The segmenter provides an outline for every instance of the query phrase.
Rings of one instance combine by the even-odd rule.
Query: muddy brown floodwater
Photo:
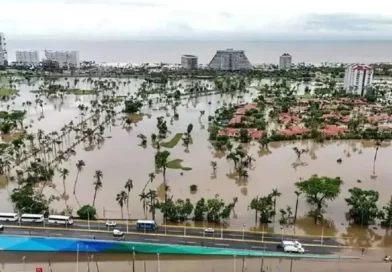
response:
[[[135,254],[135,262],[132,254],[89,254],[85,253],[78,255],[79,265],[77,270],[76,253],[47,254],[43,254],[24,252],[16,252],[8,253],[2,252],[0,255],[0,271],[9,272],[21,271],[28,272],[34,272],[37,268],[41,268],[45,271],[56,272],[67,272],[71,271],[88,272],[124,271],[147,272],[154,272],[158,271],[165,272],[190,272],[209,271],[213,272],[242,271],[260,271],[262,261],[261,258],[213,258],[166,255],[160,255],[158,260],[158,255],[143,255]],[[266,259],[263,260],[263,270],[266,272],[285,271],[302,272],[334,272],[338,271],[351,272],[389,271],[391,264],[382,262],[382,258],[386,252],[372,252],[361,257],[358,251],[343,252],[342,254],[348,256],[357,256],[362,258],[357,260],[338,260],[322,261],[312,260]]]
[[[180,117],[169,126],[170,138],[176,133],[185,132],[189,122],[194,125],[191,144],[187,151],[181,143],[169,150],[171,159],[183,159],[183,166],[193,167],[191,171],[186,171],[167,169],[167,181],[170,188],[169,194],[176,198],[190,198],[194,203],[202,197],[211,198],[217,194],[227,202],[238,196],[238,202],[227,227],[240,228],[245,224],[247,228],[255,229],[254,212],[248,208],[251,198],[268,195],[276,187],[283,195],[277,199],[277,209],[295,206],[295,182],[309,177],[314,174],[329,176],[339,176],[344,182],[340,197],[332,202],[328,202],[325,215],[328,222],[324,227],[316,225],[305,216],[309,210],[304,198],[300,196],[298,213],[301,218],[297,222],[295,233],[299,234],[333,236],[342,235],[350,237],[347,241],[349,245],[364,246],[391,246],[392,240],[389,231],[374,225],[367,229],[348,225],[344,214],[349,210],[343,198],[348,197],[348,189],[355,186],[380,192],[380,199],[378,204],[380,208],[390,199],[392,190],[390,159],[392,148],[387,143],[379,149],[375,171],[373,175],[374,143],[359,141],[342,141],[328,142],[321,144],[310,141],[294,142],[279,142],[271,143],[269,152],[261,151],[257,143],[252,143],[247,146],[248,152],[256,159],[247,181],[236,179],[233,174],[233,163],[226,160],[226,155],[215,151],[208,140],[208,117],[224,102],[236,102],[239,98],[223,95],[212,95],[195,99],[183,100],[177,110]],[[126,180],[133,179],[134,187],[130,194],[130,218],[144,218],[143,211],[139,196],[148,179],[148,174],[154,171],[154,154],[156,150],[151,146],[150,135],[157,132],[155,117],[173,115],[173,110],[159,110],[160,104],[156,103],[152,109],[145,109],[143,118],[129,130],[124,129],[118,121],[116,126],[111,126],[104,131],[106,139],[102,146],[86,149],[82,143],[74,150],[78,153],[63,163],[62,167],[70,169],[70,174],[66,181],[66,190],[69,194],[68,204],[76,211],[80,205],[91,204],[93,199],[93,177],[95,170],[101,170],[103,174],[103,189],[97,193],[96,206],[100,217],[113,218],[121,218],[120,208],[115,200],[116,194],[123,190]],[[94,96],[76,96],[70,95],[62,102],[58,99],[47,100],[43,110],[45,118],[39,121],[37,119],[41,114],[41,108],[28,107],[28,116],[26,124],[31,124],[31,131],[35,133],[39,127],[47,132],[60,129],[63,125],[79,118],[79,111],[77,107],[80,103],[88,103]],[[3,183],[1,191],[0,203],[2,211],[12,211],[12,206],[7,194],[17,185],[13,182],[7,186]],[[21,95],[12,107],[18,108],[24,100],[34,101],[34,95],[28,91],[39,87],[20,85]],[[85,160],[86,166],[80,174],[76,195],[71,194],[76,175],[75,165],[78,160]],[[58,174],[54,180],[56,189],[47,187],[43,192],[47,195],[61,195],[62,181]],[[141,81],[134,80],[127,86],[121,84],[119,94],[134,93]],[[162,174],[158,174],[153,183],[148,185],[147,189],[158,189],[162,198]],[[293,147],[308,149],[309,153],[302,155],[301,163],[297,164]],[[51,208],[59,212],[65,209],[65,201],[61,200],[52,204]],[[280,230],[278,223],[267,226],[257,226],[258,229],[268,231]],[[148,144],[146,148],[140,147],[139,133],[148,137]],[[199,187],[196,193],[191,193],[189,188],[193,183]],[[213,173],[210,162],[217,161],[217,172]],[[294,227],[284,228],[284,233],[294,233]],[[247,95],[243,100],[252,101],[252,95]],[[205,111],[205,115],[199,119],[201,109]],[[157,220],[162,223],[162,217],[158,212]],[[81,82],[79,88],[90,88]],[[339,158],[343,159],[341,165],[336,162]],[[11,103],[2,102],[2,108]],[[170,123],[170,116],[165,119]]]

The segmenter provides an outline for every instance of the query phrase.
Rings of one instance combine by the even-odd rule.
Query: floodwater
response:
[[[175,147],[167,150],[171,152],[170,159],[183,159],[182,165],[192,167],[191,171],[167,169],[167,182],[170,187],[169,196],[176,198],[190,198],[194,203],[202,197],[211,198],[217,194],[228,203],[238,196],[238,202],[227,227],[240,228],[245,224],[247,228],[255,228],[254,212],[248,208],[252,198],[269,194],[275,187],[283,194],[277,200],[277,210],[291,206],[294,212],[295,203],[294,184],[302,178],[306,179],[314,174],[329,176],[339,176],[344,182],[340,197],[332,202],[328,202],[325,215],[328,222],[324,227],[315,225],[312,221],[304,217],[309,210],[303,197],[299,199],[298,214],[301,218],[297,222],[296,228],[290,227],[283,229],[285,233],[332,236],[341,235],[354,237],[347,240],[350,245],[383,246],[392,245],[392,240],[389,232],[376,227],[365,229],[349,226],[345,218],[348,208],[344,200],[348,195],[348,189],[355,186],[365,189],[372,189],[380,192],[379,208],[390,199],[392,186],[390,178],[392,171],[389,160],[392,149],[387,143],[379,149],[375,171],[373,175],[374,143],[358,141],[339,141],[320,144],[311,141],[271,143],[269,152],[261,151],[257,142],[247,145],[248,152],[256,159],[247,181],[236,179],[233,174],[233,163],[226,160],[226,155],[214,150],[208,140],[208,117],[224,102],[251,101],[256,94],[252,92],[243,98],[227,95],[214,95],[183,100],[181,105],[177,109],[179,120],[175,120],[169,127],[171,134],[167,140],[177,133],[185,132],[189,123],[193,123],[192,140],[188,150],[180,143]],[[95,170],[101,170],[103,174],[103,188],[98,192],[95,204],[100,217],[113,218],[121,218],[120,207],[115,200],[116,194],[123,190],[126,181],[132,178],[134,186],[130,194],[129,218],[144,218],[143,211],[139,196],[148,179],[148,174],[154,171],[154,155],[156,151],[150,144],[150,135],[157,132],[156,117],[165,116],[169,126],[173,110],[160,110],[160,104],[155,102],[153,108],[143,110],[146,115],[129,130],[122,127],[120,119],[105,130],[105,141],[99,146],[86,147],[83,143],[75,148],[77,154],[63,163],[62,167],[70,170],[65,189],[69,197],[67,201],[55,201],[51,206],[57,213],[66,209],[66,203],[72,207],[75,215],[79,205],[91,204],[94,198],[93,177]],[[25,123],[31,125],[30,131],[35,132],[40,128],[47,132],[58,130],[73,119],[75,123],[80,119],[78,105],[82,103],[88,104],[94,96],[67,96],[62,104],[60,99],[47,100],[43,108],[34,107],[34,94],[29,91],[38,88],[38,83],[35,87],[22,84],[16,87],[21,90],[20,96],[13,102],[2,102],[2,109],[6,108],[8,103],[13,108],[20,108],[22,103],[27,100],[32,101],[33,105],[28,108],[28,117]],[[17,185],[13,182],[7,186],[3,183],[1,191],[0,203],[2,211],[12,211],[12,206],[7,194]],[[60,196],[63,192],[62,179],[57,175],[54,180],[54,186],[45,188],[44,194]],[[119,95],[135,92],[141,81],[132,78],[130,84],[120,84]],[[86,166],[80,174],[75,197],[72,192],[76,174],[76,165],[77,160],[85,160]],[[158,173],[153,183],[148,185],[147,189],[157,189],[163,197],[162,183],[163,179],[162,174]],[[308,149],[309,153],[302,155],[300,164],[296,163],[296,157],[292,148]],[[260,230],[281,232],[280,227],[277,222],[266,227],[257,226]],[[148,137],[148,144],[146,148],[140,147],[139,133]],[[197,193],[191,193],[189,186],[195,183],[198,187]],[[210,162],[217,161],[217,172],[213,173]],[[77,88],[92,88],[82,81]],[[157,220],[161,223],[162,217],[158,211]],[[199,118],[201,109],[205,111],[205,115]],[[341,165],[335,161],[339,158],[343,159]],[[42,110],[44,119],[39,120]],[[73,79],[69,79],[72,85]]]
[[[361,256],[360,260],[332,260],[328,261],[312,260],[267,259],[261,260],[261,258],[236,258],[232,257],[226,258],[214,258],[183,256],[176,256],[160,255],[158,260],[158,255],[120,254],[94,254],[82,253],[77,257],[76,253],[43,254],[24,252],[2,252],[0,255],[0,270],[5,272],[14,271],[36,271],[36,268],[41,268],[45,271],[56,272],[61,272],[76,271],[85,272],[115,271],[154,272],[158,271],[163,272],[175,271],[188,272],[211,271],[211,272],[234,271],[261,271],[261,266],[265,272],[286,271],[316,272],[320,271],[327,272],[343,271],[348,272],[389,271],[390,264],[382,262],[384,252],[375,254],[371,253],[365,256]],[[344,252],[344,256],[358,256],[361,254],[357,251],[355,252]]]

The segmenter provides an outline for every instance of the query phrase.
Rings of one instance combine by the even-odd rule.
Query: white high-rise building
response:
[[[59,66],[62,67],[74,67],[78,68],[79,66],[79,52],[77,51],[59,51],[45,50],[45,56],[47,60],[49,60],[58,62]]]
[[[198,68],[198,60],[197,56],[191,55],[182,55],[181,58],[181,65],[183,69],[190,70],[194,70]]]
[[[284,54],[280,56],[279,63],[279,69],[282,70],[287,70],[291,69],[292,61],[292,56],[290,54],[286,53],[284,53]]]
[[[7,55],[6,46],[6,42],[4,34],[0,32],[0,66],[3,66],[7,64]]]
[[[215,70],[227,71],[231,71],[246,70],[253,69],[252,65],[246,56],[244,50],[239,50],[227,49],[225,50],[218,50],[208,66],[208,68]]]
[[[367,87],[371,86],[373,79],[373,75],[374,73],[373,68],[367,65],[353,64],[346,67],[345,71],[344,84],[344,88],[347,92],[355,94],[362,96],[365,95]]]
[[[19,50],[17,51],[16,52],[16,61],[18,65],[25,65],[34,66],[38,66],[40,61],[39,56],[39,52],[37,51]]]

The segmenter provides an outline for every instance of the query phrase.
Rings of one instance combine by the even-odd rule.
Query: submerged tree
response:
[[[103,184],[102,182],[103,174],[101,170],[96,170],[94,175],[95,181],[93,182],[94,188],[94,195],[93,199],[92,206],[95,207],[95,202],[98,189],[99,191],[102,188]]]
[[[76,190],[76,185],[78,181],[78,178],[80,173],[83,169],[85,166],[85,162],[83,160],[79,160],[76,165],[77,171],[77,173],[76,178],[74,183],[73,194],[75,194]]]
[[[377,202],[379,198],[379,193],[373,190],[363,190],[359,188],[355,187],[348,190],[350,194],[350,197],[345,199],[345,200],[350,208],[347,217],[351,220],[356,224],[363,226],[364,225],[368,225],[373,223],[375,219],[380,218],[382,214],[380,212],[377,206]]]
[[[127,204],[128,197],[126,192],[124,191],[122,191],[116,195],[116,200],[119,205],[121,209],[121,217],[123,220],[123,207],[126,202]]]

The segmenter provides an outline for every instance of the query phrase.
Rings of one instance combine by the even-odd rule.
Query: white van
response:
[[[301,243],[300,243],[297,241],[291,241],[285,240],[287,241],[283,241],[277,245],[278,250],[279,248],[282,249],[286,246],[293,246],[302,247]]]
[[[301,247],[303,246],[298,246],[288,245],[284,247],[284,252],[287,253],[298,253],[303,254],[305,252],[304,248]]]
[[[57,224],[68,225],[72,225],[74,223],[72,218],[71,216],[53,215],[49,215],[48,219],[48,223],[51,224]]]
[[[0,213],[0,221],[13,222],[14,222],[18,221],[19,217],[17,213]]]

